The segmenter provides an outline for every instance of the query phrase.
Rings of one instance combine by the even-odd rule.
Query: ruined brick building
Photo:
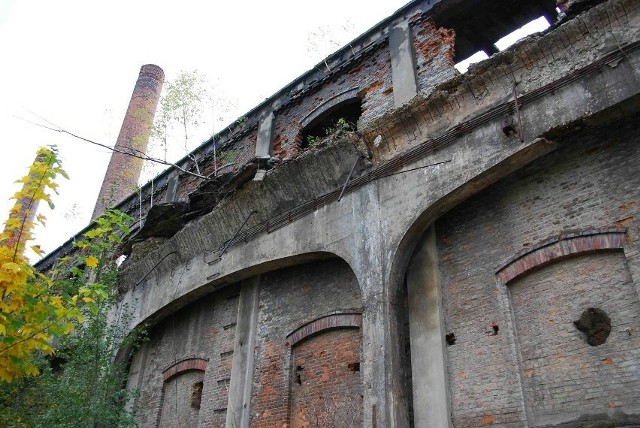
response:
[[[636,0],[581,1],[529,0],[415,0],[256,107],[214,139],[180,162],[180,168],[210,176],[206,181],[172,168],[118,206],[144,219],[127,244],[119,292],[121,309],[133,311],[129,328],[148,323],[150,340],[130,357],[129,387],[137,387],[140,426],[289,427],[447,427],[504,426],[519,427],[640,426],[640,3]],[[499,53],[493,44],[501,37],[541,15],[553,25]],[[453,64],[482,49],[492,56],[461,75]],[[67,249],[63,247],[42,262],[44,267]]]

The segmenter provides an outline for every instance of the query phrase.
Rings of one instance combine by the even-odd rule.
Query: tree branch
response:
[[[50,124],[50,126],[35,122],[16,116],[17,118],[25,121],[31,124],[51,131],[65,134],[85,142],[122,154],[160,164],[173,167],[181,172],[201,179],[207,180],[211,177],[189,171],[177,165],[177,164],[149,156],[144,152],[133,148],[129,148],[125,150],[109,146],[89,139],[76,134],[54,124],[43,118],[40,118]]]

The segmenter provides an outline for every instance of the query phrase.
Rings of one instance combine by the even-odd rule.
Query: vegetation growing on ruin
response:
[[[108,314],[112,307],[117,271],[115,252],[132,219],[124,213],[111,210],[97,220],[94,227],[75,243],[76,250],[71,256],[60,259],[55,267],[47,272],[40,272],[29,263],[25,255],[25,247],[33,239],[34,219],[44,225],[46,218],[32,214],[39,202],[47,202],[52,208],[51,192],[55,192],[57,177],[65,175],[55,148],[41,148],[27,175],[19,181],[23,186],[15,195],[16,204],[11,211],[0,240],[0,426],[96,426],[99,422],[111,426],[125,426],[134,422],[125,406],[130,394],[121,390],[124,378],[123,367],[112,364],[115,353],[125,342],[135,340],[123,336],[122,323],[110,323]],[[37,254],[43,253],[36,245],[33,249]]]

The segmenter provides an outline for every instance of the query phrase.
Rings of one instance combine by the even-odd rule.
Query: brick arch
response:
[[[318,318],[300,327],[287,336],[287,342],[290,346],[290,390],[289,427],[294,428],[303,428],[315,423],[319,426],[362,426],[363,410],[363,385],[360,369],[362,336],[361,331],[362,318],[360,313],[335,313]]]
[[[533,269],[541,267],[560,259],[576,254],[589,252],[622,249],[625,241],[626,228],[612,228],[608,229],[594,229],[555,236],[536,245],[532,248],[518,254],[500,267],[496,272],[499,279],[506,284]]]
[[[301,120],[301,126],[304,128],[308,126],[325,114],[334,108],[345,103],[359,99],[358,94],[359,88],[353,88],[342,92],[329,99],[313,110]]]
[[[287,335],[287,344],[293,346],[307,338],[328,329],[345,328],[361,328],[362,324],[362,317],[361,313],[334,313],[336,314],[325,315],[303,325]]]
[[[208,364],[208,358],[186,358],[175,363],[163,371],[163,381],[166,382],[174,377],[186,372],[196,370],[205,372]]]

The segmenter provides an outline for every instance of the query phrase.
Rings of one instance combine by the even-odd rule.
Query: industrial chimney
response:
[[[140,176],[143,160],[132,155],[145,153],[148,143],[154,118],[164,79],[164,71],[156,65],[149,64],[142,66],[119,134],[116,142],[115,149],[109,163],[93,213],[92,219],[96,219],[108,209],[116,205],[134,192]]]

